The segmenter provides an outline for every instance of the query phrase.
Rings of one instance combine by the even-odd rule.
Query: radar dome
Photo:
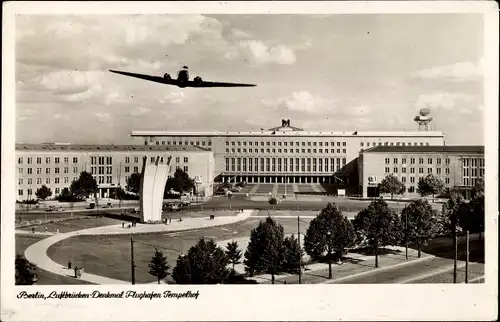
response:
[[[428,108],[422,108],[419,113],[422,116],[426,116],[430,114],[430,109]]]

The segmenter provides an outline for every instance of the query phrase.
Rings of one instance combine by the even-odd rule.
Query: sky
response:
[[[483,80],[483,18],[481,14],[338,14],[331,15],[19,15],[16,19],[16,142],[36,143],[49,142],[120,144],[133,142],[129,134],[134,130],[201,131],[248,131],[279,126],[282,118],[291,119],[291,125],[313,131],[370,131],[415,130],[419,127],[413,120],[421,108],[430,108],[432,118],[431,129],[444,132],[446,144],[470,145],[483,144],[484,109]],[[108,72],[113,69],[161,76],[167,72],[175,75],[183,65],[188,65],[192,77],[199,75],[205,80],[251,83],[259,86],[247,88],[179,88],[126,77]]]

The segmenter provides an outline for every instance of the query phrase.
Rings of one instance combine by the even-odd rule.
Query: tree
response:
[[[283,244],[283,249],[284,253],[283,258],[283,270],[288,273],[297,274],[301,266],[301,260],[304,253],[303,249],[300,246],[297,238],[293,235],[289,237],[285,237]]]
[[[442,192],[444,188],[444,184],[442,180],[438,177],[431,174],[430,174],[425,177],[419,179],[417,192],[423,197],[430,195],[432,195],[433,197],[433,203],[434,201],[434,197],[437,193],[438,194]]]
[[[42,185],[41,187],[36,190],[35,194],[38,199],[44,200],[48,198],[52,195],[52,190],[45,185]]]
[[[378,267],[378,260],[379,248],[386,246],[397,245],[401,239],[401,223],[397,214],[393,210],[389,208],[387,203],[382,198],[371,202],[369,206],[358,213],[354,220],[354,226],[356,230],[365,237],[370,247],[375,254],[375,267]]]
[[[383,193],[390,193],[391,195],[391,201],[393,198],[393,194],[400,194],[404,193],[405,189],[405,185],[394,175],[390,174],[383,179],[379,186],[380,192]]]
[[[159,285],[161,280],[167,277],[170,273],[168,272],[170,268],[170,265],[168,265],[167,260],[162,251],[155,248],[154,254],[148,266],[149,266],[150,269],[149,274],[156,277]]]
[[[15,285],[33,285],[38,279],[36,271],[36,266],[28,261],[23,255],[17,254],[15,260]]]
[[[197,244],[191,247],[186,255],[180,255],[178,259],[172,275],[173,278],[177,284],[215,284],[224,282],[228,275],[228,271],[227,266],[229,263],[228,259],[223,249],[217,246],[214,240],[201,238],[197,243]]]
[[[334,254],[340,257],[344,254],[346,248],[353,244],[355,236],[353,227],[350,221],[343,215],[338,207],[334,204],[329,203],[310,223],[304,238],[304,247],[306,252],[314,259],[320,259],[325,253],[329,263],[329,278],[332,278],[331,261]]]
[[[269,198],[268,202],[270,203],[268,204],[275,206],[273,205],[277,205],[278,202],[277,199],[278,198],[272,197],[270,198]]]
[[[477,179],[476,183],[472,189],[472,198],[477,198],[481,196],[484,196],[484,179],[482,178],[478,178],[480,179]]]
[[[166,183],[165,190],[166,191],[167,191],[173,190],[181,193],[190,191],[195,188],[195,183],[193,179],[191,179],[187,173],[180,168],[177,168],[173,176],[168,178]]]
[[[255,274],[263,273],[270,274],[272,279],[272,285],[275,281],[275,275],[281,272],[283,260],[283,252],[284,230],[282,226],[269,216],[263,221],[261,221],[257,227],[251,231],[250,240],[245,254],[245,258],[244,262],[246,270],[252,276]]]
[[[481,234],[484,230],[485,218],[485,201],[484,194],[477,194],[475,198],[470,201],[470,204],[471,214],[473,217],[472,224],[473,222],[473,230],[471,231],[478,231],[480,237],[478,238],[481,238]]]
[[[233,274],[235,273],[235,265],[239,264],[241,261],[242,255],[241,250],[238,249],[238,243],[235,241],[231,242],[229,242],[226,247],[227,248],[225,252],[229,262],[230,263],[232,264]]]
[[[141,181],[141,174],[137,173],[132,173],[128,179],[126,181],[126,190],[133,193],[139,193],[140,189]]]
[[[70,191],[72,195],[79,199],[83,199],[96,193],[97,191],[97,183],[94,177],[89,173],[83,170],[80,174],[78,179],[73,181],[70,186]]]
[[[427,243],[427,241],[435,237],[439,228],[439,221],[438,211],[432,208],[431,204],[426,199],[419,199],[411,202],[403,209],[401,216],[403,221],[407,221],[407,230],[406,232],[408,240],[417,243],[418,257],[421,257],[421,247]]]

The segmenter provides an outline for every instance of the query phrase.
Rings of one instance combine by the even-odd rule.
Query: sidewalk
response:
[[[98,227],[64,233],[56,234],[41,240],[27,248],[25,252],[26,259],[40,268],[55,274],[71,277],[75,275],[73,270],[69,270],[65,267],[53,261],[47,255],[48,248],[54,244],[71,237],[81,235],[99,235],[130,234],[181,231],[211,227],[233,223],[247,219],[252,214],[253,210],[244,210],[243,213],[239,213],[235,216],[216,217],[213,221],[207,218],[187,218],[182,221],[173,222],[169,225],[161,224],[138,224],[133,228],[122,228],[121,225],[117,225]],[[90,273],[85,273],[79,278],[84,281],[95,284],[129,284],[130,282],[110,278]]]

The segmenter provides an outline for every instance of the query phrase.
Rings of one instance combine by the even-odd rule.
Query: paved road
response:
[[[452,276],[453,268],[453,248],[449,241],[448,246],[443,243],[443,238],[436,241],[435,245],[427,248],[438,257],[435,257],[403,266],[378,272],[378,271],[361,276],[343,280],[338,283],[352,284],[405,283],[434,283],[453,282]],[[483,241],[476,240],[470,241],[470,260],[475,262],[470,264],[469,270],[472,278],[477,277],[484,273],[484,264],[476,262],[484,262],[484,246]],[[461,255],[459,259],[463,258],[463,250],[466,239],[462,238],[459,241],[459,247]],[[463,272],[465,261],[459,260],[456,267]],[[459,277],[458,282],[463,281],[463,277]]]

